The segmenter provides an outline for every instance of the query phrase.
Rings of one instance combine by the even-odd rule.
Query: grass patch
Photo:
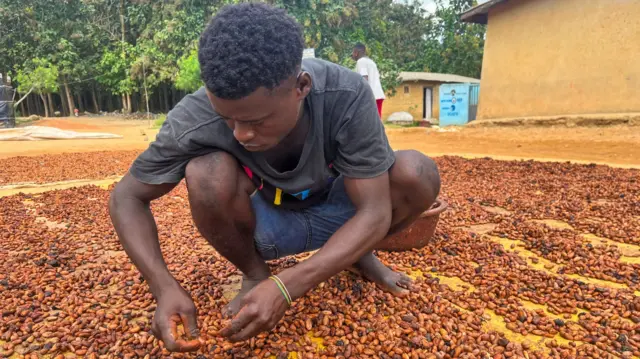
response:
[[[414,127],[418,127],[418,122],[415,122],[415,120],[412,124],[404,125],[400,125],[387,122],[384,123],[384,127],[390,129],[410,128]]]
[[[164,114],[160,114],[157,119],[154,121],[153,126],[154,129],[158,129],[161,128],[165,121],[167,116]]]
[[[16,117],[16,119],[15,123],[16,127],[24,127],[29,126],[41,119],[39,117],[38,120],[29,119],[31,118],[28,117],[19,117],[21,118]]]

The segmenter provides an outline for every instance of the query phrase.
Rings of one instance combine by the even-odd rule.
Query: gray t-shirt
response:
[[[231,130],[213,108],[203,88],[184,98],[169,114],[154,142],[133,163],[130,172],[139,181],[150,184],[177,183],[183,179],[188,162],[193,158],[220,150],[230,153],[237,159],[253,182],[261,195],[269,202],[287,209],[305,208],[324,200],[332,182],[339,174],[353,178],[371,178],[388,171],[394,162],[395,158],[378,115],[376,103],[370,87],[359,74],[336,64],[317,59],[303,59],[302,68],[312,77],[312,90],[306,98],[305,111],[312,122],[297,167],[291,171],[279,172],[270,166],[261,154],[247,151],[235,139]]]

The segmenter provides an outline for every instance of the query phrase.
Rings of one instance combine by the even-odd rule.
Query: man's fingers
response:
[[[248,307],[243,307],[240,311],[227,327],[223,328],[220,333],[224,337],[229,337],[241,331],[244,327],[250,323],[256,318],[256,314],[250,313],[246,308]]]
[[[157,325],[157,330],[161,331],[159,337],[163,342],[165,347],[172,352],[178,351],[179,352],[185,352],[196,351],[201,347],[202,343],[199,339],[196,339],[197,335],[197,327],[193,330],[187,330],[187,336],[191,336],[194,332],[196,335],[188,341],[177,338],[179,337],[177,327],[182,322],[184,326],[188,319],[186,316],[174,314],[169,318],[168,323],[160,324]]]
[[[180,317],[184,327],[187,338],[192,340],[193,342],[193,339],[197,339],[199,336],[199,332],[197,324],[197,320],[195,315],[192,315],[180,314]]]
[[[181,321],[181,319],[179,315],[172,315],[169,321],[170,321],[170,334],[172,335],[173,339],[177,339],[179,337],[178,334],[177,329],[178,325]]]
[[[229,339],[230,342],[235,342],[244,341],[248,339],[257,335],[264,330],[263,324],[255,320],[244,327],[241,331],[236,334],[233,334]]]
[[[167,350],[171,351],[175,351],[178,347],[176,342],[177,334],[177,327],[172,319],[170,318],[163,320],[158,320],[155,330],[156,334],[156,337],[162,341]]]
[[[188,352],[197,351],[203,343],[201,341],[197,339],[187,341],[183,340],[177,340],[176,343],[177,347],[177,351],[184,352]]]

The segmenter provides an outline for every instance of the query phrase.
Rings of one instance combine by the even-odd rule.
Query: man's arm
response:
[[[184,290],[169,271],[161,253],[156,224],[150,208],[150,201],[161,197],[173,189],[178,183],[158,184],[154,185],[141,182],[134,178],[131,174],[127,174],[117,185],[110,197],[109,208],[111,218],[121,243],[129,257],[148,283],[151,291],[158,303],[152,324],[152,330],[157,338],[162,340],[166,348],[171,351],[192,351],[198,349],[201,344],[197,338],[199,334],[197,325],[196,308],[190,296]],[[171,328],[178,322],[183,323],[189,342],[178,338],[177,333]]]
[[[358,72],[368,83],[368,70],[366,66],[360,61],[359,60],[356,64],[356,72]]]
[[[109,212],[118,236],[127,254],[149,284],[151,292],[157,297],[164,287],[177,283],[170,273],[164,260],[160,248],[156,224],[150,208],[150,202],[161,197],[172,190],[178,184],[166,184],[154,185],[142,183],[128,173],[116,186],[111,195],[109,203]]]
[[[293,267],[283,271],[279,275],[293,298],[298,298],[314,287],[355,263],[364,255],[372,250],[378,242],[384,238],[388,232],[391,224],[392,212],[388,171],[381,175],[373,178],[365,179],[345,178],[345,184],[346,192],[356,208],[356,214],[341,227],[315,255]]]

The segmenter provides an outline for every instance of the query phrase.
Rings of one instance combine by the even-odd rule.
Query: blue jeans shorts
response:
[[[355,208],[345,191],[343,175],[334,180],[326,201],[302,210],[289,210],[275,207],[264,199],[256,191],[251,197],[252,205],[256,219],[256,227],[254,236],[256,248],[264,260],[273,260],[287,256],[315,250],[321,248],[337,230],[355,215]]]

